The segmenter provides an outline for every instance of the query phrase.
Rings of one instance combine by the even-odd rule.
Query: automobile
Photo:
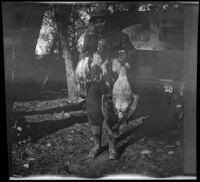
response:
[[[168,93],[172,100],[172,104],[175,110],[175,119],[177,127],[180,127],[182,123],[184,114],[184,99],[183,95],[184,89],[183,91],[184,83],[182,82],[176,82],[172,80],[160,79],[161,83],[163,84],[164,90],[167,94]]]
[[[131,78],[131,84],[140,98],[140,105],[138,113],[135,113],[135,117],[146,113],[150,114],[158,111],[162,115],[159,119],[163,120],[166,124],[171,122],[170,119],[166,119],[167,115],[173,115],[173,120],[171,124],[178,128],[182,126],[184,114],[184,87],[183,78],[184,42],[184,21],[182,12],[176,11],[172,12],[154,12],[153,14],[149,12],[145,12],[129,13],[116,16],[116,22],[120,19],[127,19],[126,23],[121,26],[123,32],[127,34],[133,46],[137,52],[137,56],[133,60],[133,67]]]

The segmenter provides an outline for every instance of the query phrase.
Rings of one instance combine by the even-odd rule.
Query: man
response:
[[[97,10],[92,13],[90,20],[90,30],[93,26],[93,32],[89,31],[86,33],[81,54],[82,57],[87,56],[91,57],[92,61],[95,61],[93,56],[96,51],[98,55],[100,55],[99,59],[102,59],[102,62],[108,61],[108,62],[115,58],[119,59],[119,52],[125,51],[126,55],[125,57],[126,61],[130,61],[135,53],[135,50],[132,45],[127,35],[123,33],[118,31],[112,30],[107,19],[109,14],[108,11],[102,10]],[[98,76],[99,79],[91,78],[92,81],[87,84],[87,107],[88,119],[91,124],[91,128],[94,144],[94,146],[90,152],[88,157],[96,157],[101,151],[102,125],[104,120],[104,115],[103,115],[101,106],[102,102],[102,96],[112,94],[112,82],[109,88],[104,79]],[[111,134],[108,133],[109,153],[109,159],[117,159],[118,155],[115,145],[115,137]],[[109,117],[110,127],[114,126],[114,118]],[[99,70],[94,69],[92,76],[93,77],[99,73],[95,73]]]

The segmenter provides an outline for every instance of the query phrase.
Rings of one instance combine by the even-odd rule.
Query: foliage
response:
[[[74,54],[78,54],[78,44],[80,37],[84,34],[85,29],[88,25],[91,12],[98,8],[107,9],[112,14],[118,12],[123,12],[130,11],[128,12],[138,11],[174,11],[178,9],[182,9],[183,6],[179,3],[180,4],[174,3],[160,3],[156,2],[152,3],[144,2],[118,2],[116,3],[110,2],[106,3],[89,3],[83,4],[85,3],[76,4],[78,3],[72,4],[49,4],[49,9],[45,12],[39,37],[37,47],[36,45],[36,55],[43,54],[49,54],[52,46],[56,46],[53,48],[54,52],[59,52],[58,43],[53,45],[53,41],[56,41],[56,37],[57,29],[55,19],[55,15],[60,20],[65,23],[63,27],[65,34],[68,38],[68,43],[72,56],[73,60]],[[39,52],[37,50],[41,49]],[[77,60],[72,61],[77,62]]]
[[[57,30],[56,24],[53,17],[55,17],[54,16],[53,12],[49,9],[44,13],[44,15],[40,31],[39,37],[37,42],[36,49],[35,51],[36,55],[41,55],[41,56],[46,54],[50,52],[51,46],[52,48],[53,43],[56,33],[56,28]]]

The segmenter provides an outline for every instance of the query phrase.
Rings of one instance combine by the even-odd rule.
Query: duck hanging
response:
[[[87,81],[89,81],[91,78],[90,63],[91,59],[90,61],[90,57],[85,57],[79,61],[76,68],[75,73],[76,79],[78,83],[78,84],[82,85],[86,85]]]

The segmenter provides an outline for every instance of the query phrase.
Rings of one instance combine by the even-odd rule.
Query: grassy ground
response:
[[[104,131],[103,134],[103,151],[96,159],[91,159],[87,157],[89,152],[92,147],[92,138],[89,123],[86,121],[78,121],[74,120],[70,125],[65,122],[65,111],[61,111],[57,113],[40,114],[36,114],[33,116],[25,116],[23,124],[19,120],[13,130],[14,131],[13,136],[16,139],[12,146],[12,172],[13,176],[18,176],[46,175],[50,174],[53,175],[70,176],[94,178],[102,177],[107,175],[122,174],[131,174],[144,175],[152,177],[167,177],[179,175],[183,175],[183,164],[184,160],[183,151],[184,147],[183,140],[183,128],[176,129],[164,132],[158,135],[150,137],[145,137],[142,128],[142,120],[137,120],[121,127],[120,135],[118,138],[117,147],[120,153],[120,159],[112,161],[108,159],[108,153],[107,138]],[[64,96],[61,98],[53,99],[42,101],[38,100],[26,102],[21,102],[15,103],[13,110],[15,111],[28,111],[32,110],[39,111],[69,104]],[[34,121],[38,124],[27,124],[27,121]],[[50,122],[47,123],[43,122],[46,120]],[[21,134],[26,132],[26,135]]]

